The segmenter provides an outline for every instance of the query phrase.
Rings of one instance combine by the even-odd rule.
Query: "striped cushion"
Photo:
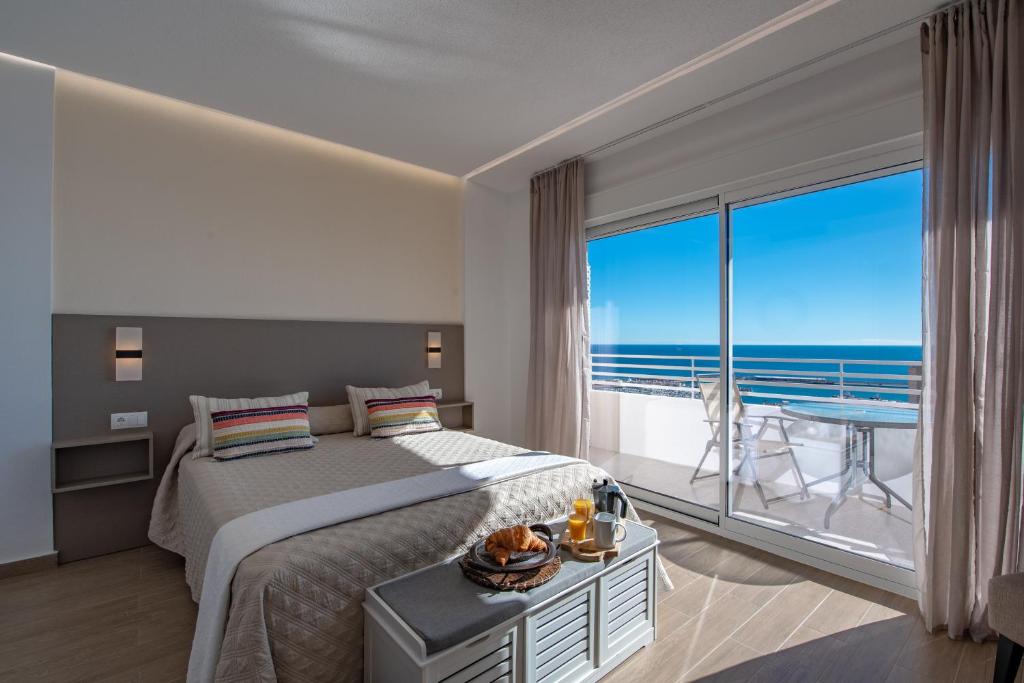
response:
[[[369,399],[365,400],[371,437],[382,438],[433,431],[442,430],[437,411],[436,400],[432,395],[410,397]]]
[[[215,398],[193,395],[189,397],[193,409],[196,428],[196,442],[193,452],[193,458],[207,457],[213,454],[211,414],[216,411],[223,411],[256,408],[266,408],[308,404],[308,392],[300,392],[276,397],[244,398],[227,399],[221,398]]]
[[[362,436],[370,433],[365,401],[372,399],[384,399],[407,398],[425,395],[429,392],[429,384],[426,379],[416,384],[398,388],[377,387],[373,388],[358,387],[347,385],[346,388],[353,417],[354,427],[354,436]]]
[[[292,405],[264,408],[250,408],[216,411],[211,414],[212,430],[213,458],[222,460],[308,449],[312,449],[315,443],[310,431],[307,405]]]

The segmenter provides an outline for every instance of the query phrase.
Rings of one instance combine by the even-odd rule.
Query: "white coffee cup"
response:
[[[595,515],[593,523],[594,542],[596,546],[601,549],[610,549],[614,548],[616,544],[624,539],[626,535],[626,527],[624,523],[620,521],[618,516],[610,512],[600,512]],[[621,529],[621,535],[618,534]]]

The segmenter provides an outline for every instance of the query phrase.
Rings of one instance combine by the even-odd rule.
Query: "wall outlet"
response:
[[[144,427],[148,425],[148,411],[142,411],[140,412],[118,413],[111,414],[111,424],[110,426],[111,430]]]
[[[441,401],[443,397],[443,390],[440,388],[428,388],[428,393],[434,397],[436,401]]]

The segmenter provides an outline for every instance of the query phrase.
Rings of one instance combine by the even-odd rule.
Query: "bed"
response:
[[[365,588],[465,551],[472,541],[499,528],[526,521],[546,520],[566,514],[571,500],[589,494],[593,479],[608,475],[583,461],[573,461],[568,465],[529,474],[481,488],[310,531],[265,546],[242,559],[231,580],[228,613],[215,669],[216,681],[356,681],[362,679],[362,604]],[[189,453],[196,437],[194,424],[182,430],[155,499],[149,535],[154,542],[185,557],[187,582],[196,601],[201,597],[208,550],[218,530],[230,521],[272,506],[508,456],[524,455],[525,449],[457,431],[448,430],[383,439],[356,437],[350,432],[322,435],[313,450],[222,462],[209,458],[193,459]]]

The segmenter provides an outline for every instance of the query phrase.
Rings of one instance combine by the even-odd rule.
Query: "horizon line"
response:
[[[869,342],[832,342],[788,343],[766,342],[734,342],[732,346],[911,346],[922,346],[924,342],[898,341],[873,341]],[[623,346],[627,345],[650,346],[720,346],[720,342],[596,342],[592,341],[591,345]]]

